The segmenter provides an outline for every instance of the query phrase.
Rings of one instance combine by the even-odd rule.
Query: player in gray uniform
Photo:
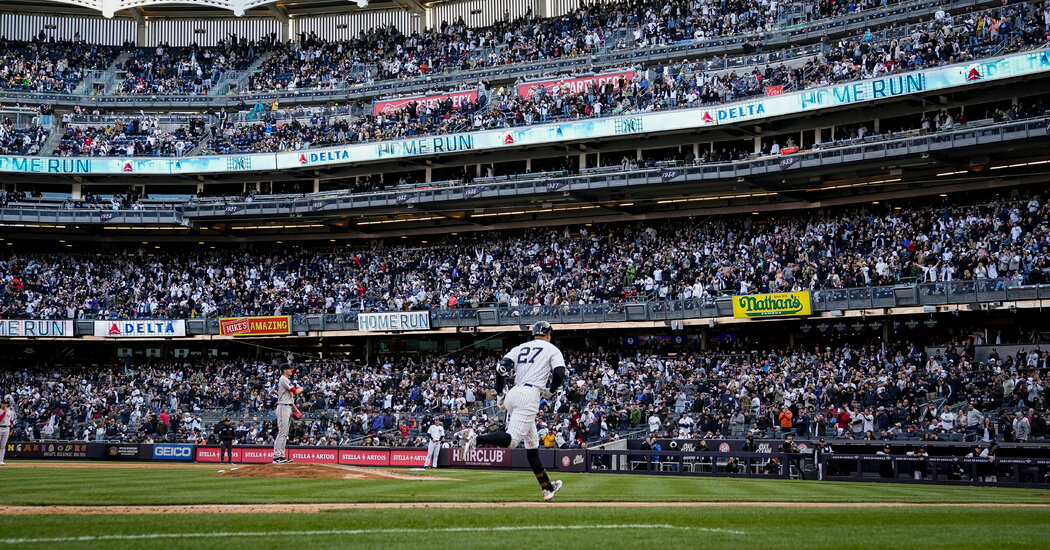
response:
[[[9,402],[5,400],[0,403],[0,466],[4,465],[4,459],[6,452],[6,448],[10,433],[11,428],[15,419],[15,414],[13,407],[9,408]]]
[[[445,431],[442,425],[440,417],[435,416],[433,423],[428,429],[427,433],[428,437],[428,448],[426,460],[424,465],[424,469],[429,468],[437,468],[442,441],[445,435]]]
[[[543,468],[538,449],[539,441],[536,424],[541,397],[548,397],[560,387],[566,375],[565,361],[562,352],[550,342],[552,329],[548,322],[542,321],[532,324],[532,333],[535,339],[515,347],[507,353],[496,368],[496,389],[499,394],[503,393],[506,376],[514,370],[514,385],[502,399],[503,407],[508,411],[507,431],[499,431],[479,436],[469,429],[463,443],[463,455],[467,456],[477,445],[515,448],[520,442],[524,442],[528,461],[541,487],[544,500],[550,501],[561,488],[561,480],[551,481]],[[548,376],[551,380],[548,387]]]
[[[290,426],[290,419],[294,409],[294,397],[300,394],[305,390],[296,387],[291,383],[290,378],[294,371],[294,366],[284,363],[280,368],[281,374],[279,381],[276,409],[276,420],[278,428],[278,434],[274,442],[273,463],[285,463],[293,461],[285,457],[285,447],[287,442]]]

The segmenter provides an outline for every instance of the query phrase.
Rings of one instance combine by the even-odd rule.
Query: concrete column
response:
[[[887,320],[883,322],[882,330],[883,329],[882,339],[884,343],[890,343],[890,333],[891,335],[890,326],[891,321]]]
[[[880,133],[880,119],[876,118],[873,123],[873,134],[877,134],[876,135]]]
[[[551,11],[552,11],[551,0],[536,0],[534,3],[534,16],[537,18],[545,18],[550,17]]]
[[[698,143],[694,143],[693,146],[693,156],[697,158],[701,156],[700,151],[700,144]]]
[[[532,169],[532,159],[531,157],[526,159],[526,164],[525,169],[526,173],[531,173]]]
[[[319,179],[315,178],[313,181],[313,193],[318,193],[319,191]]]
[[[143,47],[147,45],[147,41],[148,29],[145,20],[137,22],[136,31],[136,46]]]
[[[483,173],[481,164],[480,163],[476,165],[476,176],[474,177],[481,177]]]
[[[299,23],[295,18],[290,18],[286,21],[282,21],[280,31],[280,39],[282,43],[286,43],[293,41],[294,37],[298,36]]]
[[[429,182],[428,183],[432,181],[432,167],[428,166],[425,169],[425,182]]]
[[[197,193],[202,193],[204,190],[204,184],[202,183],[198,183],[197,186]]]
[[[586,153],[580,153],[579,156],[579,169],[581,170],[587,168],[586,155]]]
[[[78,183],[73,183],[72,185],[71,196],[73,200],[78,200],[82,198],[82,184]]]
[[[641,148],[637,148],[636,151],[636,160],[643,160],[642,150]]]
[[[754,152],[759,154],[762,150],[762,139],[759,135],[754,138]]]

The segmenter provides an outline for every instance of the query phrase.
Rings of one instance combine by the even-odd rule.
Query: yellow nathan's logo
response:
[[[812,312],[809,292],[794,292],[790,293],[737,296],[732,299],[734,318],[756,318],[801,315],[810,315]]]

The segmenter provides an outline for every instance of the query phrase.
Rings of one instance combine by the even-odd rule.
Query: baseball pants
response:
[[[10,432],[10,427],[0,427],[0,464],[4,464],[4,459],[6,452],[6,446],[9,438]]]
[[[290,428],[290,418],[294,408],[289,404],[278,404],[276,408],[276,417],[278,429],[278,434],[275,439],[273,455],[274,459],[285,457],[285,450]]]
[[[426,460],[424,464],[425,467],[436,468],[438,467],[439,453],[440,453],[441,445],[439,441],[430,441],[428,444],[428,448]]]
[[[504,401],[508,414],[507,431],[511,438],[510,448],[515,448],[519,442],[524,442],[525,449],[538,449],[539,441],[536,425],[536,418],[541,399],[540,390],[536,387],[521,385],[516,385],[509,390]]]
[[[220,442],[220,462],[223,462],[223,457],[228,457],[228,459],[232,464],[232,440],[224,440]]]

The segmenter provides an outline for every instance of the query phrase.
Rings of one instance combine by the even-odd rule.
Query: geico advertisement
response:
[[[190,461],[194,459],[194,446],[190,444],[155,444],[153,448],[153,454],[152,458],[155,460],[181,460]]]

